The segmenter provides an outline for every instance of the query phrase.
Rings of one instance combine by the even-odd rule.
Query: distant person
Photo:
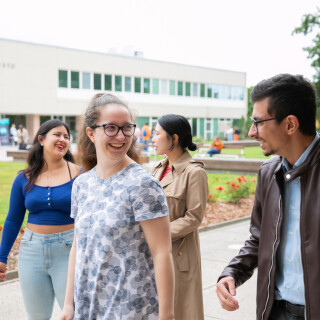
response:
[[[55,297],[61,309],[63,307],[66,286],[69,254],[72,245],[74,220],[70,218],[71,202],[71,190],[74,181],[81,171],[73,162],[73,157],[69,150],[69,128],[64,122],[55,119],[44,122],[40,127],[34,138],[27,161],[27,168],[19,173],[12,184],[9,209],[4,225],[0,249],[0,278],[4,279],[6,274],[7,258],[20,229],[25,217],[26,209],[29,213],[26,228],[20,243],[18,271],[24,305],[27,313],[27,319],[51,319]]]
[[[237,126],[234,126],[234,131],[233,140],[235,141],[239,141],[240,130],[239,129]]]
[[[228,124],[227,133],[226,131],[227,135],[227,141],[232,141],[233,139],[233,129],[230,124],[229,126]]]
[[[137,124],[137,126],[135,130],[134,136],[136,137],[136,143],[139,144],[140,144],[142,140],[141,137],[140,132],[141,134],[141,130]]]
[[[11,145],[15,145],[15,147],[18,143],[18,139],[16,125],[13,123],[10,128],[10,141]]]
[[[254,204],[251,217],[250,236],[236,257],[231,260],[220,276],[216,289],[222,308],[232,312],[240,307],[236,297],[236,288],[249,279],[257,268],[257,277],[256,319],[275,320],[320,320],[320,261],[319,257],[320,239],[320,135],[316,131],[316,118],[317,100],[314,85],[300,75],[281,74],[257,83],[250,94],[253,107],[249,136],[259,142],[265,156],[274,155],[259,168]],[[236,313],[233,318],[237,318]]]
[[[21,125],[20,123],[19,128],[17,131],[17,135],[19,147],[19,150],[26,150],[27,148],[28,141],[29,137],[27,129],[24,128],[22,124]]]
[[[220,136],[216,136],[212,143],[211,142],[211,147],[207,152],[210,156],[211,157],[215,154],[220,154],[223,147],[223,142],[221,140]]]
[[[142,150],[144,151],[148,151],[148,146],[150,139],[151,135],[151,131],[148,123],[144,123],[146,124],[141,128],[141,133],[142,141],[143,145],[144,145]]]
[[[152,140],[155,135],[155,127],[157,126],[153,125],[151,131],[151,135],[150,139]]]
[[[202,288],[201,263],[199,233],[198,229],[202,221],[206,208],[206,204],[208,196],[208,181],[206,173],[203,167],[203,163],[192,159],[187,149],[194,151],[198,148],[192,141],[192,134],[191,127],[187,119],[180,115],[171,114],[160,117],[157,124],[153,141],[157,155],[166,155],[165,159],[156,164],[152,169],[152,173],[160,182],[165,192],[169,209],[173,256],[175,275],[175,320],[204,320]]]

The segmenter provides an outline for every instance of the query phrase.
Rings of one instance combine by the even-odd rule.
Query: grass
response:
[[[8,211],[9,205],[10,192],[12,184],[16,176],[18,171],[25,168],[26,164],[23,162],[0,162],[0,225],[4,226],[3,225],[4,221]]]

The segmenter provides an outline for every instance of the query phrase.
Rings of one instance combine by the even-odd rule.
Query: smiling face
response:
[[[285,120],[279,123],[275,120],[263,122],[258,124],[258,133],[254,124],[251,127],[248,134],[251,137],[256,139],[259,143],[264,155],[267,156],[274,154],[282,156],[288,145],[288,137],[287,133],[285,129]],[[275,117],[267,112],[269,100],[267,98],[260,101],[255,102],[254,104],[252,116],[255,120],[263,120]]]
[[[168,138],[167,132],[157,123],[155,130],[155,134],[153,138],[152,137],[152,142],[153,142],[155,146],[155,150],[157,155],[162,155],[170,153],[170,150],[172,146],[172,140]]]
[[[44,136],[46,137],[38,136],[39,143],[43,146],[43,152],[45,157],[47,156],[51,156],[55,158],[60,158],[64,157],[68,150],[70,144],[69,139],[69,137],[67,129],[63,126],[59,126],[55,128],[54,128],[47,132],[48,133]]]
[[[95,145],[97,156],[98,162],[100,157],[106,157],[111,160],[119,160],[123,159],[126,155],[132,143],[133,136],[129,137],[125,136],[121,129],[116,136],[110,137],[105,134],[103,127],[99,127],[94,129],[87,128],[87,134],[91,140]],[[131,116],[127,108],[121,105],[115,104],[108,104],[101,109],[98,123],[95,125],[109,124],[113,124],[117,125],[121,127],[124,125],[133,123]]]

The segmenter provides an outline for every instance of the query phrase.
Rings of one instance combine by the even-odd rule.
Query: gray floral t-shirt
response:
[[[71,217],[75,218],[76,244],[75,286],[74,294],[75,308],[75,319],[106,320],[152,320],[157,319],[158,309],[158,301],[155,282],[153,262],[148,246],[139,222],[168,215],[168,209],[163,191],[158,181],[154,178],[139,165],[134,162],[108,179],[101,179],[97,176],[95,168],[79,176],[73,184]]]

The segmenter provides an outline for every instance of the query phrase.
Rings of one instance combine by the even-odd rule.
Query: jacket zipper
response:
[[[264,315],[266,311],[267,307],[270,297],[270,293],[271,277],[271,273],[273,268],[274,262],[275,245],[276,245],[278,238],[278,229],[281,213],[281,196],[280,194],[279,201],[279,213],[276,228],[276,232],[275,239],[273,244],[271,262],[272,260],[271,266],[269,271],[268,282],[268,287],[267,292],[268,290],[267,298],[264,309],[261,316],[261,320],[265,319],[264,318]]]

